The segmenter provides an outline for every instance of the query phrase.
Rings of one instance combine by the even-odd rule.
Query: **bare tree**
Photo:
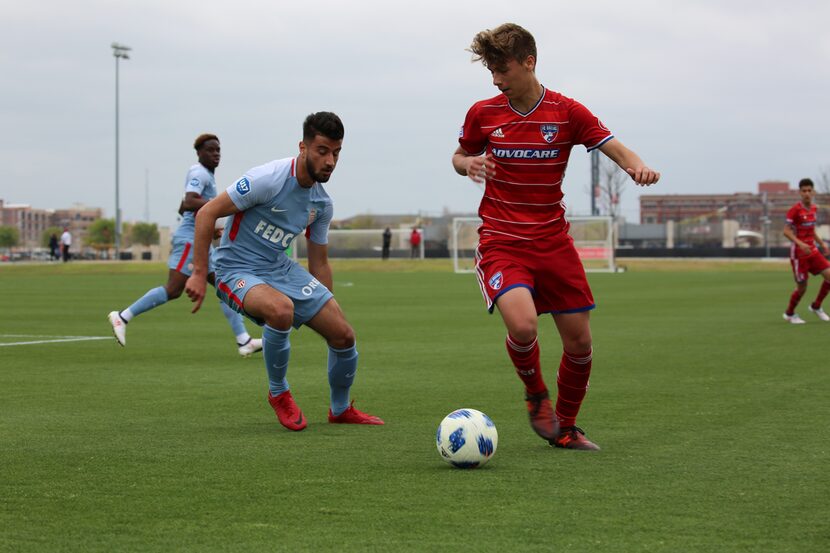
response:
[[[600,210],[604,213],[612,217],[616,221],[620,214],[620,204],[622,195],[631,177],[614,162],[605,156],[600,156],[599,181],[599,187],[597,200]]]
[[[830,194],[830,166],[825,166],[819,169],[819,175],[816,183],[817,192],[824,194]]]

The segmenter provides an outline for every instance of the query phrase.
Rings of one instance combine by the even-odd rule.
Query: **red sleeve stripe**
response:
[[[244,212],[237,212],[234,216],[229,234],[230,241],[234,241],[238,233],[239,227],[244,216]]]
[[[243,309],[243,303],[241,299],[233,293],[233,292],[225,283],[220,281],[217,285],[220,291],[226,294],[230,299],[232,301],[238,306],[240,310]]]
[[[290,175],[291,177],[295,177],[296,175],[296,166],[295,168],[296,159],[294,158],[292,158],[291,162]]]
[[[191,248],[192,244],[188,241],[185,245],[184,251],[177,264],[176,269],[177,272],[180,272],[184,265],[189,255]]]

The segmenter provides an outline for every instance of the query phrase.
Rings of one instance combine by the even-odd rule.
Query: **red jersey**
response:
[[[492,156],[496,166],[495,173],[486,180],[485,191],[479,209],[483,224],[480,230],[481,241],[539,240],[568,230],[563,200],[562,183],[570,152],[574,144],[584,144],[589,151],[599,147],[614,136],[583,104],[556,92],[545,89],[538,103],[526,114],[514,109],[504,94],[475,103],[469,110],[460,133],[459,144],[466,153],[473,155],[486,153]]]
[[[789,209],[786,215],[786,222],[794,231],[797,238],[811,247],[811,251],[809,254],[805,253],[793,242],[790,252],[791,258],[800,257],[805,257],[813,253],[818,251],[815,242],[815,234],[817,207],[814,203],[808,208],[804,206],[802,202],[798,202]]]

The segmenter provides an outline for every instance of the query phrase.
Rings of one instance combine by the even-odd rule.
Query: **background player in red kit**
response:
[[[490,312],[497,305],[508,332],[506,342],[507,351],[526,390],[526,400],[532,429],[552,445],[570,449],[599,450],[574,423],[587,390],[592,361],[592,341],[588,314],[595,304],[583,268],[568,231],[561,185],[571,148],[577,143],[586,146],[589,151],[597,148],[624,169],[638,185],[656,184],[660,176],[624,145],[582,104],[541,86],[535,74],[537,54],[534,36],[518,25],[506,24],[477,34],[470,48],[475,60],[484,62],[501,94],[474,104],[467,114],[452,161],[456,171],[486,186],[478,212],[483,221],[476,256],[477,277]],[[555,413],[541,372],[537,339],[538,315],[551,312],[564,348],[558,374],[558,393]]]
[[[816,233],[816,216],[817,208],[813,201],[815,191],[812,179],[804,178],[799,183],[800,202],[791,207],[786,216],[787,225],[782,233],[793,243],[790,250],[790,260],[797,289],[792,294],[786,311],[783,316],[785,320],[793,324],[805,324],[804,320],[795,312],[795,308],[806,291],[808,274],[822,274],[824,280],[815,301],[808,308],[823,321],[830,321],[830,317],[823,310],[821,305],[830,290],[830,262],[817,250],[816,243],[820,245],[825,255],[830,255],[828,247]]]

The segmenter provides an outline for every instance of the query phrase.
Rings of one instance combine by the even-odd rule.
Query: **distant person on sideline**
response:
[[[413,227],[412,231],[410,235],[411,255],[411,259],[420,258],[420,246],[422,239],[421,233],[417,227]]]
[[[822,276],[824,280],[815,299],[807,308],[822,321],[830,322],[830,316],[824,312],[821,306],[830,289],[830,264],[825,256],[830,255],[830,250],[825,242],[819,236],[816,227],[817,206],[814,202],[815,190],[813,181],[807,177],[798,182],[801,201],[792,206],[786,214],[786,225],[783,231],[784,236],[792,242],[790,250],[790,260],[796,287],[792,293],[786,310],[783,316],[784,320],[792,324],[802,324],[806,322],[794,311],[806,291],[809,274]],[[816,244],[821,247],[823,254],[818,250]]]
[[[386,227],[382,235],[382,259],[385,260],[389,259],[390,252],[392,233],[389,227]]]
[[[289,339],[292,327],[307,326],[323,337],[328,345],[327,371],[330,388],[329,423],[383,425],[381,418],[357,410],[350,401],[350,390],[355,378],[358,360],[355,335],[332,293],[333,277],[328,258],[328,233],[333,214],[333,203],[323,186],[335,170],[342,147],[344,128],[339,116],[329,112],[318,112],[305,118],[298,156],[271,161],[251,169],[200,210],[197,216],[194,243],[193,272],[186,285],[187,294],[195,304],[193,311],[197,312],[205,296],[211,235],[216,219],[232,215],[231,230],[223,235],[216,256],[217,295],[231,307],[263,326],[263,354],[268,380],[268,401],[282,426],[293,431],[300,431],[307,427],[306,418],[294,400],[286,377],[291,347]],[[308,270],[287,256],[285,251],[300,234],[306,234]]]
[[[214,134],[202,134],[196,138],[193,146],[197,153],[198,163],[189,168],[185,181],[185,192],[179,208],[182,220],[172,239],[172,247],[168,262],[168,280],[165,286],[161,286],[151,289],[126,309],[109,312],[108,317],[116,340],[122,346],[126,346],[126,326],[134,317],[160,306],[181,296],[186,282],[192,271],[193,263],[193,235],[195,227],[195,213],[211,199],[216,196],[216,186],[214,173],[220,162],[221,154],[219,139]],[[222,311],[234,334],[238,353],[244,358],[262,349],[261,340],[253,338],[248,334],[241,316],[220,301]],[[210,247],[210,267],[207,279],[214,284],[213,247]],[[215,234],[221,234],[222,229],[215,229]]]
[[[59,240],[56,233],[52,233],[49,239],[48,246],[50,250],[50,260],[59,260]]]
[[[491,313],[497,305],[507,331],[505,347],[519,377],[524,384],[526,405],[532,430],[555,447],[584,450],[599,450],[574,423],[587,390],[592,363],[592,341],[588,313],[596,306],[580,259],[568,232],[569,224],[565,216],[562,183],[571,147],[581,143],[590,151],[597,148],[629,174],[635,183],[648,186],[657,182],[660,176],[622,143],[583,104],[542,86],[536,76],[537,52],[534,36],[518,25],[509,23],[476,34],[470,47],[474,60],[483,62],[500,94],[474,104],[467,112],[452,160],[456,172],[486,186],[478,211],[482,221],[476,253],[476,271],[487,308]],[[541,371],[538,335],[538,316],[551,313],[564,349],[557,374],[558,396],[554,412]]]
[[[67,262],[70,258],[70,250],[72,242],[72,236],[70,232],[68,227],[64,227],[63,232],[60,238],[61,250],[63,262]]]

